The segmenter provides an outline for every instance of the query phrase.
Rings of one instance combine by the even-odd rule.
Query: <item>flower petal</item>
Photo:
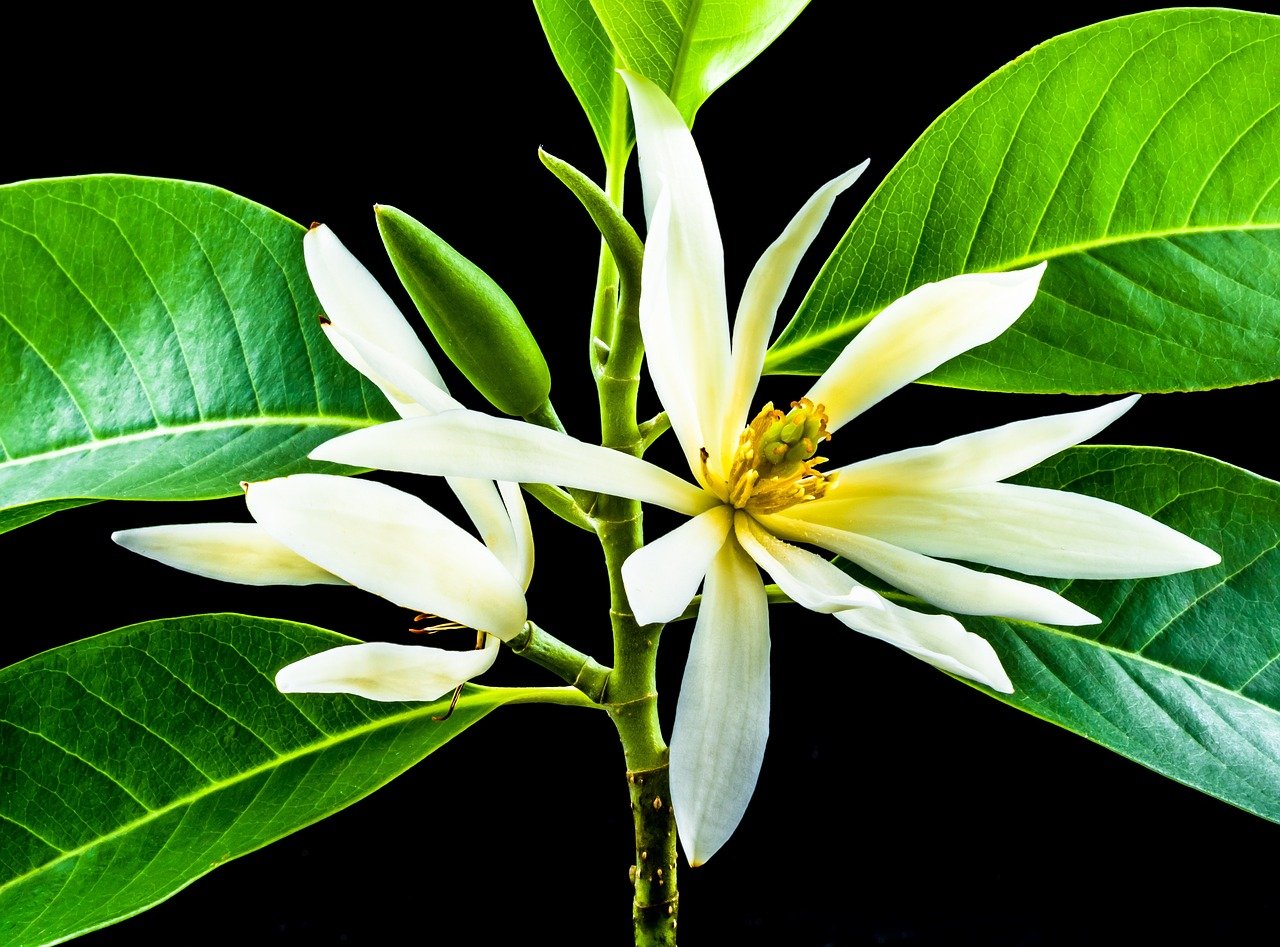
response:
[[[527,590],[533,573],[535,556],[532,529],[526,505],[519,484],[499,481],[496,485],[506,508],[514,543],[511,555],[507,557],[503,555],[491,544],[487,543],[523,589]]]
[[[1134,395],[1090,410],[1048,416],[1016,422],[947,440],[932,446],[909,449],[872,458],[831,472],[839,477],[837,490],[827,492],[832,499],[847,493],[926,493],[985,484],[1005,479],[1095,435],[1131,408],[1139,397]]]
[[[1035,575],[1069,578],[1110,579],[1158,576],[1215,565],[1221,560],[1217,553],[1186,536],[1142,514],[1115,503],[1063,491],[1000,483],[922,495],[872,496],[810,504],[786,511],[788,516],[849,530],[929,556],[967,560]]]
[[[344,329],[335,322],[322,326],[330,342],[344,359],[377,385],[402,417],[412,417],[459,408],[463,406],[430,379],[413,368],[401,359],[372,342]]]
[[[720,502],[713,495],[646,461],[614,450],[582,442],[567,435],[521,421],[494,417],[466,409],[437,415],[377,425],[331,439],[312,451],[311,458],[374,468],[432,475],[483,477],[521,483],[551,483],[642,500],[693,516]]]
[[[728,535],[733,519],[733,508],[721,504],[697,516],[631,554],[622,566],[622,575],[628,599],[637,622],[642,625],[672,620],[683,612],[695,595],[711,562]]]
[[[346,581],[308,560],[275,540],[257,523],[204,523],[184,525],[168,525],[117,531],[112,534],[113,541],[131,551],[176,568],[212,579],[255,586],[324,584],[347,585]]]
[[[468,533],[415,497],[380,483],[328,475],[302,474],[249,485],[246,498],[250,511],[267,532],[299,554],[357,586],[405,607],[431,613],[508,640],[522,630],[526,617],[525,599],[517,582],[488,549]]]
[[[898,588],[942,609],[963,614],[990,615],[1069,626],[1099,623],[1100,619],[1050,590],[993,573],[980,572],[957,564],[938,560],[868,537],[835,528],[793,519],[784,514],[764,518],[765,527],[785,539],[816,545],[842,556]]]
[[[938,668],[985,685],[1001,693],[1013,693],[1014,687],[990,643],[978,635],[966,631],[960,623],[950,616],[922,614],[886,601],[884,609],[851,609],[836,613],[836,617],[853,630],[887,642]]]
[[[822,557],[779,540],[747,514],[739,513],[734,519],[735,534],[743,548],[759,567],[765,570],[792,600],[806,608],[821,613],[832,613],[852,607],[882,608],[884,600],[874,591],[863,586],[842,570]]]
[[[732,396],[725,410],[721,447],[722,455],[730,458],[736,449],[739,434],[747,424],[777,312],[801,259],[824,223],[836,198],[859,178],[869,164],[868,160],[823,185],[805,204],[790,222],[780,237],[766,249],[748,277],[733,326],[732,361]]]
[[[281,693],[344,693],[379,701],[434,701],[490,668],[497,657],[498,639],[487,635],[485,648],[468,651],[453,651],[429,647],[401,645],[381,642],[347,645],[320,652],[286,666],[276,674],[275,683]]]
[[[962,275],[920,286],[879,313],[847,346],[809,391],[808,398],[826,406],[829,417],[828,430],[832,432],[889,394],[924,375],[955,356],[996,338],[1014,323],[1033,300],[1046,264],[1042,263],[1031,268],[1004,273]]]
[[[696,475],[700,468],[696,453],[704,446],[714,451],[724,419],[723,405],[728,395],[730,345],[722,242],[702,163],[693,140],[678,110],[655,84],[640,75],[621,70],[630,94],[649,233],[645,256],[640,305],[641,325],[652,375],[670,382],[679,381],[684,390],[677,400],[692,403],[699,419],[699,433],[676,430]],[[669,213],[663,221],[657,213],[660,192],[669,204]],[[648,279],[651,266],[661,271],[661,280]],[[721,459],[713,454],[709,462],[714,473]],[[668,383],[668,392],[658,391],[670,415],[666,397],[672,392]]]
[[[444,381],[417,335],[376,279],[345,247],[327,226],[318,224],[309,229],[303,241],[305,263],[314,289],[327,317],[347,335],[360,337],[388,352],[393,352],[414,371],[424,376],[442,391],[447,391]],[[360,365],[352,363],[358,370],[365,371]]]
[[[691,470],[698,481],[707,487],[701,456],[701,449],[710,442],[705,434],[694,377],[700,369],[697,365],[697,350],[692,348],[682,333],[682,303],[670,298],[667,277],[667,258],[671,215],[669,195],[664,192],[659,198],[646,241],[639,312],[641,331],[646,347],[646,364],[656,392]],[[715,462],[716,472],[723,478],[718,455],[707,459]]]
[[[768,735],[769,715],[769,640],[767,601],[759,572],[737,543],[726,541],[710,565],[679,696],[670,749],[672,802],[679,835],[691,866],[701,865],[725,843],[738,825],[755,788]]]

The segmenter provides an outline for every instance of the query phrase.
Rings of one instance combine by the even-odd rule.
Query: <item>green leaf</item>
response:
[[[592,0],[592,6],[626,67],[649,78],[665,90],[690,126],[697,111],[710,94],[754,59],[782,33],[808,4],[808,0],[601,0]]]
[[[633,137],[625,89],[615,73],[623,66],[648,77],[666,91],[691,126],[698,109],[712,93],[768,47],[808,4],[807,0],[533,0],[554,55],[588,117],[610,169],[621,166],[616,159],[625,157]]]
[[[1224,561],[1217,567],[1152,579],[1121,581],[1058,581],[1053,587],[1104,620],[1099,625],[1065,629],[1018,621],[962,617],[963,625],[991,641],[1017,689],[1011,696],[987,692],[1011,705],[1073,731],[1179,781],[1271,820],[1280,819],[1280,484],[1206,457],[1155,448],[1087,447],[1070,450],[1017,478],[1020,482],[1101,497],[1147,513],[1219,551]]]
[[[325,439],[393,416],[384,399],[337,356],[315,322],[319,309],[302,262],[301,227],[261,206],[209,185],[104,174],[0,186],[0,385],[6,389],[6,409],[0,413],[0,512],[0,531],[87,499],[198,499],[236,494],[240,480],[262,479],[304,469],[330,469],[304,461],[308,450]]]
[[[68,499],[62,500],[28,504],[0,510],[0,534],[35,521],[59,511],[89,504],[96,501],[85,499]]]
[[[596,136],[600,149],[610,167],[620,166],[634,137],[625,88],[615,70],[622,64],[590,0],[534,0],[534,5],[554,56],[585,112]]]
[[[449,701],[424,704],[380,703],[342,695],[281,695],[272,684],[276,670],[308,654],[351,642],[349,638],[309,626],[241,615],[205,615],[145,623],[66,645],[0,671],[0,786],[0,942],[17,945],[55,942],[139,913],[216,867],[331,814],[372,792],[502,704],[524,700],[587,701],[572,689],[466,688],[452,716],[436,722]]]
[[[978,389],[1038,392],[1168,391],[1236,385],[1280,377],[1280,77],[1280,18],[1236,11],[1183,9],[1145,13],[1095,25],[1044,43],[988,78],[941,115],[891,171],[851,226],[766,360],[769,372],[821,373],[853,335],[893,299],[924,283],[967,272],[1001,271],[1050,260],[1039,296],[1028,312],[998,340],[948,363],[927,379],[934,383]]]

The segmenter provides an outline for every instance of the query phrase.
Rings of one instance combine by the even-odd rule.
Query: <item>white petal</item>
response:
[[[641,323],[652,375],[672,377],[678,364],[688,369],[683,382],[700,420],[699,443],[687,443],[683,432],[676,430],[689,456],[705,446],[713,453],[709,463],[714,473],[721,460],[715,453],[729,391],[729,336],[722,242],[704,170],[693,140],[679,112],[655,84],[636,74],[621,70],[630,94],[649,233],[644,267],[661,266],[665,293],[651,293],[647,283],[640,294]],[[671,206],[668,219],[659,222],[656,211],[660,191]],[[665,328],[655,333],[657,323]],[[655,363],[666,364],[655,371]],[[652,239],[662,233],[656,245]]]
[[[662,537],[649,543],[629,556],[622,566],[622,574],[628,598],[636,620],[642,625],[670,621],[682,613],[695,595],[712,560],[726,539],[733,519],[732,507],[719,505],[693,518]]]
[[[303,474],[249,485],[246,498],[250,511],[267,532],[299,554],[357,586],[407,608],[430,613],[509,640],[522,630],[526,617],[524,595],[516,581],[488,549],[468,533],[413,496],[376,482],[327,475]]]
[[[504,564],[523,589],[527,589],[533,573],[535,556],[532,529],[526,506],[519,483],[499,482],[496,485],[507,510],[514,544],[510,559],[501,555],[497,556]]]
[[[966,274],[921,286],[884,308],[846,347],[810,390],[807,397],[826,406],[830,419],[827,430],[834,431],[889,394],[924,375],[955,356],[990,341],[1008,329],[1032,302],[1046,265],[1042,263],[1031,268],[998,274]]]
[[[335,322],[322,327],[331,343],[343,358],[377,385],[402,417],[412,417],[463,407],[427,376],[422,374],[400,358],[368,340],[346,331]]]
[[[124,548],[173,567],[217,580],[256,586],[325,584],[344,585],[348,583],[276,541],[259,525],[251,523],[205,523],[201,524],[159,526],[118,531],[112,534],[112,539]]]
[[[324,442],[309,455],[314,459],[429,475],[482,477],[521,483],[551,483],[642,500],[693,516],[721,502],[715,496],[646,461],[525,422],[465,410],[377,425]]]
[[[1136,395],[1089,410],[1036,418],[950,439],[932,446],[916,448],[879,456],[833,471],[839,477],[837,495],[852,492],[924,493],[985,484],[1005,479],[1095,435],[1131,408],[1139,397]]]
[[[964,629],[959,622],[949,616],[921,614],[886,601],[884,610],[852,609],[835,614],[839,620],[854,630],[892,644],[938,668],[983,684],[999,692],[1012,693],[1014,688],[995,651],[985,639]]]
[[[735,535],[751,558],[770,575],[788,597],[805,608],[822,613],[832,613],[852,607],[883,608],[883,600],[878,594],[862,585],[826,559],[777,539],[747,514],[740,513],[735,516]]]
[[[483,649],[460,651],[377,642],[342,646],[315,654],[287,666],[276,673],[275,684],[281,693],[345,693],[380,701],[432,701],[452,692],[455,688],[490,668],[497,656],[498,640],[489,635]]]
[[[732,397],[725,410],[725,429],[722,434],[722,454],[728,458],[735,451],[739,434],[749,421],[753,398],[758,384],[777,313],[800,261],[825,221],[836,198],[859,178],[870,162],[864,162],[825,184],[809,199],[788,225],[782,234],[763,254],[748,277],[733,326],[732,363]]]
[[[659,197],[646,242],[639,309],[641,330],[646,348],[646,363],[653,385],[693,474],[703,485],[707,485],[700,452],[705,445],[715,446],[704,432],[695,377],[701,369],[698,364],[698,350],[691,346],[683,330],[685,321],[682,301],[669,298],[667,252],[671,219],[669,195],[665,192]],[[710,455],[707,464],[723,479],[719,455]]]
[[[788,516],[843,528],[930,556],[968,560],[1035,575],[1069,578],[1110,579],[1158,576],[1215,565],[1221,558],[1209,548],[1142,514],[1114,503],[1069,492],[1009,484],[993,484],[926,495],[872,496],[833,501],[789,509]]]
[[[411,326],[406,322],[399,309],[368,270],[347,250],[326,225],[315,225],[303,236],[304,258],[313,287],[327,317],[346,334],[357,336],[388,352],[396,353],[412,370],[425,377],[443,391],[448,391],[438,370]],[[361,366],[353,363],[353,367],[363,371]]]
[[[766,527],[786,539],[814,544],[844,557],[898,588],[942,609],[962,614],[989,615],[1069,626],[1099,623],[1099,619],[1051,590],[996,574],[980,572],[953,563],[937,560],[878,540],[839,529],[778,515],[764,518]]]
[[[759,572],[736,542],[725,542],[710,566],[679,695],[670,751],[672,805],[681,841],[691,866],[701,865],[725,843],[737,826],[755,789],[768,734],[769,716],[769,640],[767,601]]]

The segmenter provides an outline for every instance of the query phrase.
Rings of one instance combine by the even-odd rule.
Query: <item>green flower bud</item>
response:
[[[532,414],[546,403],[550,387],[550,376],[546,360],[514,303],[488,275],[414,218],[391,206],[376,206],[376,215],[380,233],[398,275],[442,350],[484,397],[503,413],[520,416]]]

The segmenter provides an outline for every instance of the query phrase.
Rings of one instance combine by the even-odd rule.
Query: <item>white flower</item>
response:
[[[749,277],[730,339],[719,232],[700,159],[678,112],[653,84],[628,74],[649,223],[641,295],[641,322],[651,376],[699,487],[641,460],[522,423],[463,411],[391,424],[338,437],[312,452],[321,459],[431,474],[479,474],[524,482],[549,482],[657,503],[694,518],[635,553],[623,567],[631,608],[642,623],[667,621],[681,613],[706,577],[671,741],[671,793],[680,834],[691,864],[703,863],[727,840],[742,816],[757,779],[769,725],[768,618],[762,568],[792,600],[953,673],[1008,693],[1012,685],[990,645],[949,616],[919,613],[879,597],[821,556],[792,544],[801,541],[839,554],[929,604],[960,614],[996,615],[1064,625],[1091,624],[1099,619],[1045,588],[932,557],[957,558],[1043,576],[1109,579],[1159,575],[1216,564],[1220,558],[1208,548],[1132,510],[1093,498],[999,482],[1094,434],[1134,404],[1132,398],[1086,411],[1026,421],[822,472],[818,446],[868,407],[948,360],[1001,334],[1031,305],[1044,265],[1012,273],[965,275],[920,287],[887,307],[859,334],[785,416],[768,405],[752,418],[751,406],[778,306],[800,259],[839,193],[856,179],[863,165],[820,188],[761,259]]]
[[[526,616],[524,595],[533,569],[533,547],[527,512],[517,484],[450,477],[449,483],[484,539],[483,544],[420,500],[382,484],[326,475],[298,475],[246,486],[246,501],[257,523],[212,523],[118,531],[113,538],[125,547],[165,563],[212,578],[254,585],[354,584],[401,605],[486,632],[484,647],[470,652],[376,642],[343,646],[310,656],[279,670],[275,681],[282,692],[350,693],[378,700],[434,700],[492,666],[499,643],[521,632]],[[376,383],[402,417],[420,417],[461,407],[448,394],[438,370],[392,300],[327,228],[317,225],[303,238],[308,271],[327,314],[323,322],[328,338],[347,361]]]

